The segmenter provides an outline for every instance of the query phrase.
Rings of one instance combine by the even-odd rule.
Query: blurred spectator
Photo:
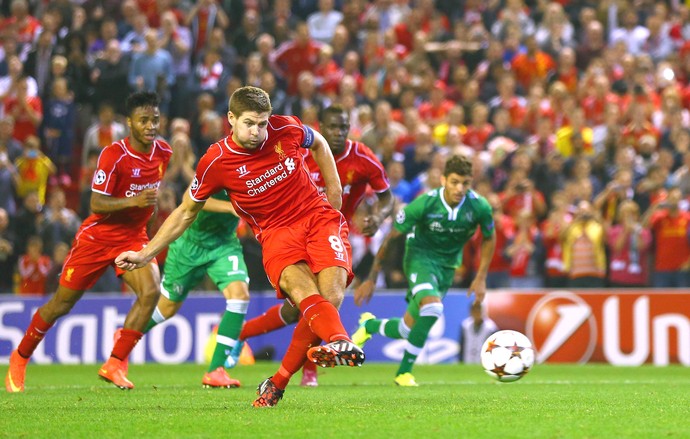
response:
[[[94,103],[97,108],[103,103],[107,103],[113,106],[116,113],[123,115],[126,113],[124,106],[125,101],[122,97],[123,91],[129,89],[128,83],[129,67],[129,59],[122,56],[119,40],[113,39],[107,42],[103,58],[96,60],[95,64],[91,72],[90,78],[94,88]]]
[[[262,32],[260,17],[257,11],[253,9],[248,9],[242,17],[241,24],[233,33],[230,38],[230,42],[237,52],[241,62],[245,61],[250,54],[258,50],[258,40]]]
[[[434,83],[429,93],[429,99],[424,101],[419,105],[418,109],[420,117],[424,122],[432,126],[445,122],[451,109],[453,108],[454,104],[453,102],[445,98],[447,87],[445,83],[437,79]]]
[[[324,43],[319,53],[319,61],[313,72],[315,78],[315,82],[318,88],[318,92],[327,99],[331,101],[336,100],[340,87],[340,83],[344,76],[343,71],[333,59],[333,48],[329,45]]]
[[[18,254],[16,251],[15,235],[10,224],[10,218],[6,210],[0,207],[0,273],[4,273],[0,278],[0,293],[11,293],[13,289],[13,278],[12,274],[15,269]]]
[[[157,92],[161,100],[160,108],[162,113],[167,115],[169,111],[170,101],[169,87],[175,84],[175,74],[172,57],[167,50],[159,48],[157,34],[155,30],[148,30],[145,35],[146,47],[144,51],[134,55],[130,67],[128,74],[128,82],[132,91],[153,91]]]
[[[566,159],[581,155],[592,156],[595,152],[593,146],[593,132],[592,128],[586,125],[584,110],[577,108],[573,114],[569,115],[569,123],[556,131],[556,148],[562,156]]]
[[[511,259],[506,252],[506,248],[509,242],[515,239],[516,225],[514,220],[503,212],[502,205],[499,196],[494,193],[490,193],[485,196],[492,207],[496,236],[496,245],[492,259],[490,263],[487,279],[487,288],[492,289],[508,288],[511,265]],[[467,247],[470,258],[468,262],[473,273],[478,269],[481,256],[480,248],[481,242],[481,232],[477,231],[469,242]]]
[[[171,98],[171,117],[175,117],[179,115],[187,115],[185,108],[185,102],[187,98],[186,90],[188,79],[191,73],[192,67],[191,63],[192,37],[190,30],[184,26],[180,26],[176,14],[171,10],[163,13],[161,17],[161,25],[158,31],[158,43],[159,47],[169,52],[172,58],[175,79],[175,83],[170,86]]]
[[[486,339],[492,334],[499,330],[495,322],[486,316],[481,303],[475,301],[470,307],[470,316],[463,320],[461,324],[460,337],[459,343],[460,347],[460,362],[467,364],[477,364],[481,363],[481,349]]]
[[[214,101],[220,100],[223,96],[224,88],[226,83],[231,76],[231,72],[227,71],[221,61],[220,54],[212,49],[204,52],[199,60],[194,66],[188,89],[188,96],[190,99],[199,95],[199,93],[209,93],[214,97]]]
[[[99,155],[102,149],[116,141],[125,137],[127,133],[126,127],[115,119],[115,113],[113,105],[108,102],[103,102],[99,105],[98,112],[98,120],[87,129],[84,138],[82,148],[82,166],[86,168],[89,156],[93,153]]]
[[[407,134],[407,130],[404,125],[392,119],[392,108],[390,102],[383,100],[379,100],[375,105],[373,121],[369,124],[363,127],[361,141],[368,145],[373,145],[373,148],[382,143],[384,138],[390,136],[396,144],[399,138]],[[405,176],[409,180],[409,176]]]
[[[439,150],[438,146],[434,143],[430,127],[424,123],[419,123],[415,133],[414,142],[405,146],[402,152],[404,156],[403,161],[405,169],[405,180],[412,181],[429,168],[434,154]]]
[[[132,28],[125,34],[121,40],[121,48],[124,53],[133,55],[144,52],[147,48],[146,33],[150,30],[146,16],[142,13],[138,12],[133,16],[132,23]]]
[[[328,100],[321,95],[317,90],[314,74],[308,71],[302,71],[298,77],[298,86],[297,95],[289,99],[285,105],[284,110],[286,114],[295,115],[302,118],[305,110],[309,108],[314,108],[318,113],[329,104]]]
[[[310,35],[316,40],[325,43],[330,43],[334,35],[337,25],[343,20],[343,13],[334,9],[334,0],[318,0],[318,11],[312,13],[308,16],[306,21],[308,26]]]
[[[584,26],[585,31],[584,38],[581,39],[576,49],[576,65],[579,70],[584,71],[590,64],[591,60],[602,57],[606,44],[604,36],[604,29],[602,25],[599,21],[593,20]]]
[[[482,151],[494,129],[493,125],[488,122],[489,113],[488,108],[484,103],[476,103],[471,110],[471,122],[467,126],[466,134],[463,137],[463,143],[476,151]]]
[[[39,229],[43,242],[45,253],[52,254],[57,244],[61,242],[67,244],[71,243],[81,223],[81,218],[77,215],[75,211],[67,207],[65,192],[61,189],[56,187],[51,190],[47,203],[44,207]]]
[[[30,49],[31,45],[36,39],[41,28],[40,21],[30,14],[29,5],[28,1],[24,0],[11,0],[10,16],[2,21],[2,27],[12,27],[16,29],[19,52],[24,59],[26,54]]]
[[[36,80],[38,92],[39,96],[46,96],[47,92],[45,87],[49,77],[52,57],[58,49],[56,46],[56,39],[53,33],[48,30],[42,30],[35,44],[35,47],[28,53],[26,61],[24,64],[24,71]]]
[[[512,68],[515,73],[516,80],[524,89],[528,89],[535,82],[542,82],[556,70],[556,64],[551,56],[540,49],[534,35],[526,35],[523,42],[526,49],[525,53],[520,53],[515,56],[511,63]]]
[[[224,30],[228,28],[229,24],[229,19],[223,8],[219,7],[215,0],[201,0],[194,3],[185,18],[184,24],[191,29],[194,42],[193,56],[198,55],[204,47],[209,38],[210,34],[214,28],[219,27]]]
[[[34,136],[29,136],[24,143],[23,155],[19,157],[15,160],[15,166],[17,170],[17,195],[22,199],[32,192],[37,192],[38,200],[41,205],[45,203],[47,189],[49,177],[56,173],[57,169],[53,163],[40,149],[40,140]]]
[[[38,129],[42,122],[43,118],[43,105],[41,99],[37,96],[33,96],[29,95],[29,78],[26,76],[20,76],[15,83],[15,95],[5,99],[4,104],[4,108],[5,114],[11,115],[15,121],[13,135],[14,138],[21,142],[25,141],[29,136],[38,136]]]
[[[690,267],[690,212],[681,209],[682,194],[679,188],[674,187],[669,190],[667,199],[652,205],[645,213],[642,219],[642,226],[651,230],[654,246],[654,263],[652,275],[652,286],[658,288],[689,287],[690,283],[689,275]]]
[[[594,208],[602,220],[607,224],[613,224],[618,214],[618,209],[622,201],[627,200],[632,200],[634,196],[633,181],[633,176],[629,169],[621,168],[616,173],[614,179],[606,185],[606,186],[596,197],[593,202]]]
[[[19,258],[18,263],[19,282],[17,292],[20,295],[44,295],[47,293],[46,288],[46,282],[48,273],[52,265],[51,258],[43,253],[43,244],[41,238],[37,236],[33,236],[28,239],[26,254],[22,254]]]
[[[618,42],[623,42],[627,47],[627,51],[633,55],[638,55],[641,51],[650,34],[649,29],[639,24],[639,20],[636,9],[631,5],[619,11],[618,2],[610,1],[608,8],[609,43],[614,44]]]
[[[682,193],[682,197],[686,198],[690,197],[690,149],[682,155],[682,165],[677,168],[669,178],[669,183],[673,186],[679,187]],[[0,124],[2,124],[1,120]]]
[[[514,237],[506,243],[504,250],[506,257],[510,259],[509,282],[509,288],[541,288],[543,285],[544,248],[541,233],[535,222],[535,218],[532,212],[523,210],[518,213],[516,220],[516,228]]]
[[[49,157],[56,165],[60,180],[62,184],[69,185],[72,168],[72,150],[75,139],[74,134],[76,126],[76,108],[73,98],[73,93],[68,88],[67,80],[63,77],[52,82],[52,90],[44,108],[45,115],[43,123],[43,133],[46,143],[45,147]]]
[[[573,217],[569,209],[569,205],[563,191],[556,191],[552,193],[551,202],[551,209],[547,217],[542,223],[541,228],[543,240],[545,256],[544,267],[544,286],[548,288],[565,288],[567,285],[567,273],[564,269],[561,236],[571,222]]]
[[[70,249],[69,244],[60,242],[55,245],[52,255],[51,267],[46,276],[45,288],[45,292],[56,291],[59,284],[59,280],[65,259],[66,259]]]
[[[17,158],[22,155],[22,147],[20,143],[12,137],[14,122],[11,116],[0,117],[0,208],[4,209],[9,215],[13,216],[16,211],[15,196],[15,184],[17,177],[17,172],[14,163]]]
[[[408,203],[413,200],[418,192],[418,188],[416,184],[409,182],[405,179],[405,167],[401,161],[389,160],[386,169],[392,193],[403,203]]]
[[[607,247],[609,256],[608,275],[609,287],[642,287],[649,286],[650,252],[652,237],[650,230],[641,226],[639,206],[633,201],[627,200],[622,202],[619,208],[617,224],[607,228],[606,236]]]
[[[298,91],[298,78],[301,72],[306,71],[313,71],[317,64],[321,44],[311,38],[307,24],[300,21],[295,30],[294,40],[283,43],[277,48],[273,55],[272,63],[278,73],[287,83],[287,93],[290,97],[296,95]]]
[[[195,175],[195,170],[196,158],[192,148],[190,137],[185,133],[179,132],[172,136],[170,143],[174,153],[171,157],[168,167],[164,176],[164,185],[173,189],[175,194],[183,194]]]
[[[573,220],[562,233],[563,269],[568,274],[568,288],[595,288],[604,286],[607,264],[606,260],[604,227],[589,201],[579,201]]]

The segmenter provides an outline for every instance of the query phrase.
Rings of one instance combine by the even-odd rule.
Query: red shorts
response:
[[[115,258],[124,251],[139,251],[148,243],[148,239],[144,237],[137,237],[132,240],[121,244],[105,243],[97,241],[91,236],[84,234],[75,238],[71,250],[64,263],[59,283],[63,286],[78,291],[83,291],[92,287],[108,266],[112,265],[115,269],[117,276],[120,276],[126,272],[114,265]],[[155,259],[151,262],[156,263]]]
[[[276,290],[278,298],[286,298],[285,294],[280,290],[279,282],[283,269],[304,260],[315,275],[325,268],[338,266],[347,270],[348,276],[347,285],[351,282],[354,276],[352,272],[351,246],[347,237],[349,230],[345,219],[339,211],[332,209],[316,211],[312,214],[302,218],[288,227],[280,227],[262,231],[261,237],[264,268],[270,281]]]

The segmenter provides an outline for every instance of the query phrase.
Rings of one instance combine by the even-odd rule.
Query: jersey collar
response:
[[[467,197],[467,195],[465,195],[458,205],[454,208],[449,205],[446,201],[443,194],[446,188],[442,186],[439,189],[439,197],[443,205],[448,212],[448,220],[453,221],[457,220],[458,215],[459,211]]]

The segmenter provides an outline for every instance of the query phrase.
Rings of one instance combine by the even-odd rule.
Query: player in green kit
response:
[[[375,284],[389,240],[401,234],[407,234],[406,246],[403,266],[408,282],[407,302],[408,306],[404,318],[378,319],[371,313],[363,313],[360,318],[360,326],[352,337],[353,342],[361,347],[376,333],[392,338],[407,340],[404,354],[394,382],[401,386],[417,386],[411,370],[427,339],[430,329],[443,313],[443,299],[452,283],[455,270],[461,264],[463,248],[479,226],[482,234],[481,262],[477,273],[467,292],[468,296],[475,293],[475,303],[482,302],[486,292],[486,277],[495,247],[495,237],[492,210],[487,200],[472,190],[472,164],[466,157],[455,155],[447,160],[441,181],[443,186],[419,196],[398,212],[392,229],[377,254],[369,276],[355,291],[355,302],[358,306],[370,300],[373,294]]]
[[[226,309],[219,324],[215,349],[209,367],[202,380],[203,387],[225,388],[240,387],[240,382],[230,377],[223,366],[230,352],[237,342],[247,310],[249,301],[248,276],[241,244],[236,234],[239,219],[224,190],[212,196],[189,228],[169,246],[161,288],[161,296],[145,332],[176,314],[192,288],[199,284],[206,273],[226,298]]]

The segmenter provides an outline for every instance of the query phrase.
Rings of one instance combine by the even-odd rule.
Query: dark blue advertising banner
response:
[[[116,328],[122,325],[133,300],[133,296],[88,294],[79,301],[70,314],[57,321],[31,359],[38,364],[92,364],[104,362],[112,348],[112,337]],[[220,294],[189,295],[177,316],[151,330],[136,347],[130,358],[133,363],[153,362],[168,364],[187,362],[203,363],[205,346],[225,307],[224,300]],[[468,314],[470,301],[463,292],[449,292],[445,300],[445,316],[435,324],[418,363],[433,363],[454,362],[458,360],[458,342],[460,323]],[[47,298],[24,298],[13,296],[0,297],[0,364],[7,364],[10,353],[19,343],[34,312]],[[355,307],[352,296],[347,296],[340,311],[345,328],[352,333],[357,329],[359,315],[366,310],[381,318],[402,317],[407,305],[402,291],[376,294],[369,304],[362,307]],[[368,361],[400,361],[406,342],[375,335],[367,344],[365,350]],[[292,335],[293,325],[252,339],[248,343],[255,353],[268,347],[274,351],[274,359],[281,359]],[[272,293],[252,295],[247,318],[253,318],[279,302]]]

